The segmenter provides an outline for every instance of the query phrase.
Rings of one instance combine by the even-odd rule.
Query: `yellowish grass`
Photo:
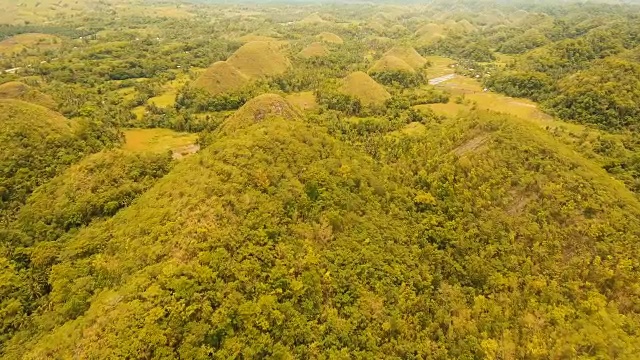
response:
[[[339,90],[343,93],[359,99],[363,105],[381,105],[391,97],[391,96],[382,85],[379,84],[367,74],[363,72],[356,72],[349,75],[343,80],[343,84]]]
[[[437,115],[441,115],[449,117],[456,117],[459,113],[467,111],[471,108],[465,105],[457,104],[453,102],[450,102],[446,104],[436,104],[418,105],[413,108],[420,110],[423,109],[429,109],[434,111]]]
[[[420,105],[415,108],[421,108],[428,107],[438,114],[451,117],[456,115],[462,111],[469,111],[474,105],[477,109],[494,111],[508,114],[524,120],[532,122],[542,127],[548,127],[553,128],[562,127],[576,134],[584,132],[587,128],[581,125],[563,122],[553,118],[539,109],[538,104],[527,99],[519,98],[513,98],[489,91],[484,92],[481,85],[477,80],[462,76],[458,76],[454,79],[436,86],[439,88],[446,89],[455,97],[462,97],[463,104],[455,104],[455,98],[451,99],[449,103],[445,104],[438,104]]]
[[[449,58],[438,56],[426,56],[425,60],[431,63],[431,66],[427,68],[427,73],[429,78],[433,78],[454,73],[455,69],[450,66],[457,63],[455,60]]]
[[[426,126],[420,123],[416,122],[412,122],[401,129],[390,133],[387,135],[393,137],[404,136],[418,136],[425,133]]]
[[[140,120],[143,118],[146,111],[144,106],[138,106],[138,107],[133,108],[131,112],[135,115],[138,120]]]
[[[163,94],[149,99],[147,102],[161,108],[171,107],[171,106],[175,105],[175,101],[177,93],[172,91],[164,93]]]
[[[392,71],[402,71],[411,73],[415,73],[415,69],[403,60],[397,57],[389,55],[385,55],[384,57],[379,60],[373,65],[369,71],[370,73],[374,73]]]
[[[320,24],[328,22],[322,18],[318,13],[314,13],[312,14],[311,14],[299,21],[300,24],[310,25],[315,24]]]
[[[302,110],[313,110],[317,109],[318,105],[316,101],[316,98],[313,92],[299,92],[301,93],[296,93],[286,96],[286,100],[293,105],[297,107]]]
[[[43,106],[50,109],[55,109],[57,106],[56,102],[49,96],[21,82],[8,82],[0,85],[0,98],[7,99],[15,99],[24,101]]]
[[[122,88],[115,91],[123,100],[128,101],[134,100],[137,94],[137,92],[134,87],[124,87],[126,88]]]
[[[0,55],[8,56],[9,55],[19,53],[25,49],[28,50],[37,50],[42,51],[55,49],[59,49],[62,44],[62,39],[54,35],[35,33],[30,33],[26,34],[22,34],[11,37],[0,42]]]
[[[306,59],[316,57],[324,57],[330,54],[329,50],[323,45],[324,44],[318,42],[314,42],[302,50],[298,55],[299,56]]]
[[[241,88],[249,82],[249,78],[227,62],[222,61],[214,63],[209,69],[204,71],[194,83],[194,86],[205,89],[206,90],[213,95],[236,90]]]
[[[342,38],[335,34],[328,32],[322,32],[316,37],[319,39],[324,42],[328,43],[337,44],[343,44],[344,42]]]
[[[281,46],[272,42],[254,41],[244,45],[228,58],[227,63],[237,69],[243,74],[252,79],[258,79],[268,76],[281,74],[287,71],[291,66],[290,62],[281,51]]]
[[[276,94],[263,94],[252,99],[245,104],[231,116],[225,120],[222,126],[222,131],[229,133],[245,127],[250,126],[255,123],[265,121],[274,118],[283,118],[289,120],[298,120],[302,118],[302,114],[281,96]]]
[[[412,47],[395,46],[384,55],[396,57],[402,60],[413,68],[418,69],[424,66],[427,60],[423,57]]]
[[[134,152],[152,152],[159,153],[169,151],[176,150],[195,143],[197,139],[197,134],[175,132],[174,130],[156,128],[158,129],[128,129],[124,131],[126,141],[123,147],[124,150]]]

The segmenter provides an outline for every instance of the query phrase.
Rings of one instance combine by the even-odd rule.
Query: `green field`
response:
[[[197,138],[195,134],[182,133],[166,129],[128,129],[124,131],[125,139],[123,149],[132,152],[153,152],[158,153],[176,150],[195,143]]]

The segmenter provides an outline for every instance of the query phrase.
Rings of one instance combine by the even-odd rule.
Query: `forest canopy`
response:
[[[369,2],[365,3],[257,2],[80,0],[0,1],[0,194],[0,359],[636,359],[640,351],[640,5],[634,3],[489,1]]]

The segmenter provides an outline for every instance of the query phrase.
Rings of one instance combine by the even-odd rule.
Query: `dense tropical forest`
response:
[[[421,2],[217,2],[202,0],[0,0],[0,183],[0,359],[638,359],[640,352],[640,5],[631,1],[566,1],[432,0]]]

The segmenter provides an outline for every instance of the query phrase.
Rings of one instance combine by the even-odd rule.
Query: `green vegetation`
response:
[[[93,152],[108,144],[118,141],[117,137],[96,138],[96,134],[92,133],[92,126],[85,123],[72,123],[61,115],[38,105],[28,103],[17,100],[0,100],[0,141],[3,145],[0,151],[0,210],[3,216],[9,215],[21,205],[35,188],[56,175],[73,162],[79,160],[85,154]]]
[[[32,103],[46,107],[50,109],[54,109],[58,106],[53,99],[49,96],[25,84],[18,82],[8,82],[0,85],[0,99],[14,99]]]
[[[640,351],[640,7],[635,3],[482,1],[409,3],[246,3],[198,1],[50,0],[0,1],[0,205],[0,359],[636,359]]]
[[[358,99],[363,105],[382,105],[387,100],[391,98],[391,96],[385,89],[385,88],[373,80],[370,76],[363,72],[357,72],[350,74],[342,81],[342,85],[340,86],[339,91],[344,94]]]

